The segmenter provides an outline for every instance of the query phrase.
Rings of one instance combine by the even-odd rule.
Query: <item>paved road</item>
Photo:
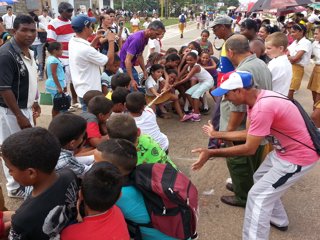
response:
[[[220,158],[210,161],[198,172],[191,172],[190,166],[197,156],[191,154],[190,152],[194,147],[206,146],[207,142],[207,138],[201,131],[201,127],[210,117],[205,115],[200,123],[180,123],[177,116],[174,114],[172,119],[159,119],[158,122],[163,132],[168,135],[170,142],[170,154],[181,170],[191,177],[196,186],[198,187],[200,199],[200,217],[198,230],[199,234],[199,239],[204,240],[230,240],[241,239],[241,232],[243,221],[244,209],[240,208],[230,207],[220,202],[220,196],[230,194],[225,188],[225,181],[228,176],[228,171],[224,159]],[[319,181],[320,177],[320,169],[319,164],[314,170],[289,190],[282,198],[290,219],[289,230],[284,233],[273,229],[271,230],[270,239],[279,240],[298,240],[302,239],[313,240],[320,239],[320,224],[319,220],[320,212],[320,203],[319,199],[320,195]],[[183,39],[181,39],[178,31],[178,27],[172,27],[168,28],[164,39],[164,48],[174,47],[178,49],[184,44],[194,39],[200,35],[201,30],[197,30],[194,24],[187,26]],[[301,90],[296,94],[296,98],[305,106],[309,113],[312,109],[312,100],[311,93],[305,89],[313,66],[307,67]],[[38,122],[38,125],[46,127],[50,121],[51,117],[50,112],[50,107],[43,106],[43,113]],[[19,201],[7,200],[9,208],[14,209],[19,205]],[[210,191],[213,190],[213,194],[208,196],[203,194],[204,191]],[[2,176],[1,183],[5,182]]]

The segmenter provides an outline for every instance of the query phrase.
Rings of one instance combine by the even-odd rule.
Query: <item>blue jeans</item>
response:
[[[87,112],[87,106],[84,102],[83,98],[79,97],[79,102],[80,100],[82,110],[83,112]]]
[[[34,56],[35,60],[38,60],[38,66],[39,76],[42,80],[43,76],[43,50],[44,44],[42,43],[37,45],[32,45],[31,48],[34,52]]]

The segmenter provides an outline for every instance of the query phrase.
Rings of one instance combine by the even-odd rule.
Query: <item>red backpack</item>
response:
[[[198,216],[198,192],[196,188],[188,178],[181,172],[172,167],[170,164],[164,164],[156,163],[154,164],[142,164],[136,167],[136,170],[133,172],[132,177],[133,183],[129,184],[135,186],[142,192],[147,210],[149,214],[151,221],[149,224],[137,224],[127,220],[129,231],[134,239],[141,239],[141,235],[139,229],[140,226],[154,228],[167,235],[179,239],[197,238],[196,227]]]

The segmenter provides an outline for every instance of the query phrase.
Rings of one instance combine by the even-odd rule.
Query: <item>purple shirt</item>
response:
[[[121,66],[122,69],[126,69],[125,65],[125,61],[127,53],[132,55],[135,57],[133,57],[131,62],[133,67],[138,57],[138,56],[142,54],[146,45],[147,45],[149,39],[147,38],[145,38],[145,34],[143,30],[141,31],[139,31],[133,34],[127,39],[122,47],[120,52]]]

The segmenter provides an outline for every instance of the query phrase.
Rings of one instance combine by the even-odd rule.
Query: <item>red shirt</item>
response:
[[[82,223],[73,224],[64,229],[61,234],[61,240],[123,240],[128,240],[130,239],[125,220],[121,211],[117,206],[114,206],[106,212],[99,215],[91,216],[84,218]]]

